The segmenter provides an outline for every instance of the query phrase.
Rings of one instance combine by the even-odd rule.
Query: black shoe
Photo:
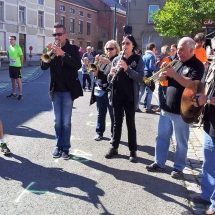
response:
[[[11,94],[5,97],[9,98],[17,98],[17,94],[15,94],[11,93]]]
[[[142,113],[142,112],[139,108],[134,112],[138,112]]]
[[[53,153],[52,156],[53,154],[53,158],[57,158],[61,157],[62,153],[62,149],[57,147]]]
[[[183,172],[181,170],[175,169],[171,172],[171,177],[176,179],[181,177],[183,174]]]
[[[18,100],[22,100],[23,98],[22,94],[21,96],[20,94],[18,97]]]
[[[157,163],[153,163],[150,165],[146,166],[146,169],[151,172],[160,171],[164,171],[165,169],[160,167]]]
[[[109,159],[113,157],[113,156],[118,154],[118,150],[113,148],[110,148],[110,150],[108,152],[105,156],[105,158]]]
[[[191,200],[192,202],[200,204],[207,204],[205,205],[210,204],[212,203],[209,201],[207,201],[203,199],[199,196],[195,196],[197,197],[193,197]]]
[[[71,159],[70,158],[69,150],[63,150],[62,154],[62,158],[65,160]]]
[[[131,151],[130,154],[129,161],[135,163],[137,162],[137,158],[136,151]]]

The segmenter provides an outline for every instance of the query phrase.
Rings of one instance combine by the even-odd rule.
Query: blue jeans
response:
[[[146,108],[149,109],[151,108],[151,104],[152,96],[153,92],[151,91],[149,87],[148,88],[145,84],[141,84],[140,87],[139,102],[140,103],[142,97],[145,91],[146,88],[148,92],[147,99],[147,101]]]
[[[63,150],[68,150],[71,146],[70,142],[71,130],[71,119],[72,113],[73,103],[70,92],[54,92],[52,101],[52,105],[54,113],[54,118],[55,126],[54,124],[56,139],[56,146],[60,148],[63,148]]]
[[[210,209],[214,210],[215,212],[215,138],[213,138],[205,132],[204,133],[204,138],[203,157],[202,175],[201,188],[202,192],[201,197],[203,199],[211,202]]]
[[[100,97],[96,96],[97,108],[98,115],[97,119],[96,132],[99,136],[103,136],[104,131],[105,131],[106,120],[107,108],[109,111],[109,113],[111,121],[111,134],[113,134],[113,121],[114,123],[113,114],[113,108],[109,103],[108,94],[106,91],[103,96]]]
[[[176,141],[176,151],[174,157],[174,164],[173,168],[182,171],[186,165],[186,160],[188,147],[189,131],[189,124],[185,123],[182,118],[180,114],[175,114],[162,110],[161,110],[158,127],[158,136],[156,137],[155,156],[155,161],[159,166],[163,168],[165,167],[165,163],[167,159],[169,147],[170,145],[170,140],[173,133],[173,129],[174,129]]]

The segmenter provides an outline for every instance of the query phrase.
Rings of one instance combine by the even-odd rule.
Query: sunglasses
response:
[[[128,42],[124,43],[126,42],[122,42],[122,45],[129,45],[132,44]]]
[[[56,33],[51,35],[54,37],[59,36],[61,36],[65,33]]]
[[[116,48],[111,47],[110,48],[106,48],[107,52],[109,49],[111,51],[115,49]]]

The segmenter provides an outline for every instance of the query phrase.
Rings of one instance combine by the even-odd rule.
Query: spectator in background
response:
[[[91,51],[91,47],[89,45],[86,49],[86,53],[84,53],[84,55],[82,57],[82,62],[83,64],[83,60],[86,56],[88,59],[88,63],[93,63],[94,62],[94,58]],[[93,72],[91,71],[88,73],[90,74],[91,82],[91,87],[92,87],[94,76]]]
[[[144,64],[144,76],[147,77],[147,78],[152,76],[153,72],[153,71],[157,71],[161,68],[155,66],[156,53],[156,48],[154,43],[149,43],[146,47],[145,55],[142,57]],[[153,93],[150,88],[143,83],[140,83],[140,88],[139,101],[139,105],[141,100],[141,99],[145,91],[146,88],[148,92],[147,98],[146,111],[146,113],[154,113],[154,112],[151,108],[152,93]],[[140,109],[136,110],[139,111],[139,110]]]
[[[82,65],[83,82],[83,89],[85,92],[86,88],[85,90],[86,84],[86,80],[88,83],[88,90],[92,89],[91,88],[91,81],[90,76],[88,70],[88,58],[86,57],[84,57]]]
[[[16,43],[16,36],[12,35],[8,37],[10,38],[9,39],[10,45],[8,49],[8,57],[10,62],[9,67],[9,72],[12,84],[12,88],[13,92],[9,95],[8,94],[7,98],[17,98],[16,89],[16,82],[18,85],[19,93],[18,100],[22,100],[23,99],[22,92],[22,84],[21,80],[22,76],[21,67],[22,69],[24,59],[23,54],[21,47],[17,44]]]
[[[159,104],[158,108],[157,108],[153,111],[157,112],[160,112],[161,110],[161,105],[165,98],[167,86],[167,81],[159,81],[158,96]],[[160,62],[158,63],[158,67],[161,68],[163,64],[169,64],[171,61],[170,53],[171,53],[170,47],[167,45],[161,47],[161,51]]]
[[[203,33],[200,33],[196,34],[194,38],[195,44],[195,49],[194,54],[195,54],[197,59],[198,59],[204,64],[205,70],[207,69],[208,65],[208,63],[206,51],[203,47],[204,47],[205,39],[205,37]]]
[[[91,48],[91,53],[95,60],[95,57],[97,54],[95,50],[94,51],[94,47]]]
[[[82,59],[82,58],[84,54],[84,49],[83,51],[82,47],[79,48],[80,59]]]
[[[176,44],[172,44],[170,49],[171,51],[171,55],[170,53],[171,60],[174,60],[177,56],[177,45]]]

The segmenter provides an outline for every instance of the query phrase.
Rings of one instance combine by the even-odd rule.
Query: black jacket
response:
[[[80,96],[83,96],[83,93],[80,82],[78,78],[78,71],[81,67],[81,63],[79,54],[78,47],[74,45],[71,45],[68,40],[67,40],[66,44],[62,47],[62,49],[65,53],[65,57],[56,57],[56,56],[52,59],[50,63],[45,63],[41,61],[41,69],[43,70],[47,70],[50,66],[50,79],[49,94],[51,98],[54,91],[55,91],[54,87],[55,79],[55,74],[58,68],[62,71],[62,75],[65,77],[67,88],[68,88],[71,95],[73,101]],[[58,62],[61,61],[61,63]]]

